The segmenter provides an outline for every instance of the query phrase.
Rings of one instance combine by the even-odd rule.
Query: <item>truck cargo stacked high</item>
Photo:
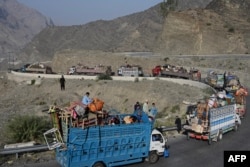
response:
[[[246,96],[248,96],[248,92],[247,88],[242,85],[241,84],[239,79],[238,76],[235,75],[229,72],[220,73],[212,70],[211,69],[208,73],[206,78],[205,79],[205,83],[206,83],[217,90],[220,91],[224,90],[227,94],[231,95],[231,98],[233,98],[236,104],[236,110],[240,117],[244,117],[244,116],[246,113]]]
[[[98,109],[96,108],[90,110],[80,102],[74,102],[69,107],[63,108],[56,106],[52,106],[49,112],[51,116],[54,128],[44,133],[49,149],[56,149],[56,158],[59,164],[64,167],[87,167],[94,166],[92,167],[117,166],[139,162],[140,162],[147,158],[150,163],[156,163],[161,155],[167,150],[166,145],[166,140],[160,132],[153,128],[153,123],[146,114],[139,110],[135,111],[131,114],[119,114],[118,112],[106,111],[102,109],[103,102]]]
[[[184,130],[186,130],[188,140],[190,137],[203,140],[207,140],[210,145],[212,141],[222,140],[222,135],[227,132],[232,130],[236,131],[241,123],[240,117],[236,112],[236,105],[233,101],[233,96],[232,98],[226,97],[218,97],[222,94],[221,92],[216,95],[212,95],[207,102],[203,101],[195,105],[188,105],[186,115],[187,121],[187,125],[184,126]]]
[[[201,81],[201,74],[199,70],[194,68],[191,68],[190,71],[189,71],[183,67],[177,66],[167,64],[165,65],[159,65],[153,68],[152,71],[152,75],[154,76],[165,77],[180,78],[185,79],[189,79],[199,81]]]
[[[81,75],[79,74],[86,75],[98,75],[100,74],[111,75],[109,76],[113,75],[112,69],[111,66],[97,65],[93,67],[89,67],[82,64],[78,64],[75,66],[71,66],[73,67],[69,68],[68,74],[71,75],[76,74]]]
[[[22,72],[33,73],[49,74],[53,74],[52,68],[42,63],[35,63],[31,64],[28,64],[24,65],[21,69]]]
[[[120,67],[117,72],[118,76],[123,76],[136,77],[143,76],[144,74],[141,66],[137,65],[132,65],[126,64],[128,65],[124,65],[120,66]]]

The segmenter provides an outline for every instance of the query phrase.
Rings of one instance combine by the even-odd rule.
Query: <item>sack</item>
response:
[[[91,112],[92,110],[92,112],[101,111],[102,110],[104,103],[104,102],[97,98],[94,98],[92,104],[91,102],[88,106]]]
[[[169,157],[169,152],[167,148],[165,148],[164,152],[164,156],[165,158]]]

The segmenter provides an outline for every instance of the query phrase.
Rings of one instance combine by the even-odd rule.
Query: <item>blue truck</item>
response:
[[[237,131],[238,128],[241,123],[240,117],[239,116],[236,112],[236,104],[234,104],[222,106],[215,108],[211,108],[207,111],[203,110],[200,110],[203,112],[199,112],[199,104],[197,105],[189,105],[187,108],[186,116],[187,118],[186,125],[183,127],[187,135],[187,139],[193,138],[208,141],[209,146],[213,141],[218,141],[222,140],[223,134],[232,130]]]
[[[44,136],[50,150],[55,149],[57,162],[63,167],[104,167],[119,166],[146,161],[150,163],[156,163],[161,155],[162,156],[168,153],[166,141],[161,132],[153,128],[153,122],[155,121],[150,120],[146,114],[141,114],[139,119],[137,111],[132,114],[123,114],[109,115],[108,117],[118,119],[108,124],[99,123],[101,121],[91,121],[95,124],[88,124],[89,122],[84,125],[74,124],[74,120],[69,112],[65,112],[53,110],[50,114],[53,122],[53,128],[44,133]],[[125,121],[128,117],[135,121],[129,123]],[[84,121],[90,121],[89,119]]]

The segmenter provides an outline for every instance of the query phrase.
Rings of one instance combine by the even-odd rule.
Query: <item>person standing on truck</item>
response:
[[[93,101],[91,100],[93,99],[89,98],[90,93],[89,92],[85,92],[87,93],[83,96],[82,103],[87,106],[89,104]]]
[[[139,110],[141,110],[141,106],[139,102],[137,101],[135,105],[134,106],[134,111]]]
[[[149,109],[148,104],[148,100],[146,100],[143,105],[143,110],[148,116],[149,114]]]
[[[152,106],[150,110],[149,115],[150,116],[154,119],[155,119],[157,112],[158,112],[156,107],[154,102],[153,104],[152,102]]]
[[[177,129],[178,133],[180,133],[182,129],[181,124],[181,120],[177,115],[176,118],[175,122]]]
[[[60,79],[60,86],[62,91],[65,90],[65,83],[66,81],[63,75],[62,75]]]

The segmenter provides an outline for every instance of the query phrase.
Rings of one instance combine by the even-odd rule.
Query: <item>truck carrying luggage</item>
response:
[[[209,109],[206,104],[202,103],[200,103],[196,105],[189,105],[187,109],[186,115],[187,119],[187,125],[184,125],[184,129],[187,135],[187,139],[193,138],[203,140],[207,140],[209,145],[214,141],[218,141],[222,140],[223,134],[232,130],[237,131],[238,128],[241,123],[240,117],[239,116],[236,112],[236,104],[232,104]]]
[[[28,64],[24,65],[21,69],[22,72],[30,73],[34,73],[49,74],[53,74],[52,68],[51,67],[46,65],[42,63],[34,63],[32,64]]]
[[[152,70],[152,74],[153,76],[164,77],[177,78],[188,79],[197,81],[201,81],[201,74],[199,70],[194,68],[191,68],[190,71],[182,67],[170,65],[168,64],[164,64],[166,65],[161,65],[155,66]]]
[[[153,121],[150,121],[147,115],[137,111],[132,114],[122,114],[103,111],[89,112],[93,116],[88,116],[84,118],[80,117],[75,118],[71,117],[73,109],[71,112],[67,109],[55,107],[51,107],[50,113],[54,127],[54,128],[44,133],[44,136],[50,150],[55,149],[56,153],[56,159],[59,164],[64,167],[103,167],[120,166],[144,161],[146,158],[151,163],[156,163],[161,155],[162,157],[165,151],[167,151],[166,144],[166,140],[162,134],[157,130],[153,128]],[[79,105],[83,106],[79,103],[75,103],[75,106]],[[91,124],[89,119],[93,119]]]
[[[120,66],[120,67],[117,72],[118,77],[119,76],[123,76],[136,77],[144,76],[143,70],[141,66],[137,65],[131,65],[127,64],[129,65],[124,65]]]
[[[82,64],[78,64],[75,66],[71,66],[73,67],[69,68],[68,74],[71,75],[98,75],[103,74],[108,75],[110,76],[114,74],[112,71],[112,70],[111,66],[98,65],[93,67],[89,67]]]
[[[208,71],[207,75],[204,81],[205,81],[205,83],[214,88],[218,90],[223,90],[225,85],[226,80],[225,75],[226,74],[221,73],[211,70],[209,71]]]

